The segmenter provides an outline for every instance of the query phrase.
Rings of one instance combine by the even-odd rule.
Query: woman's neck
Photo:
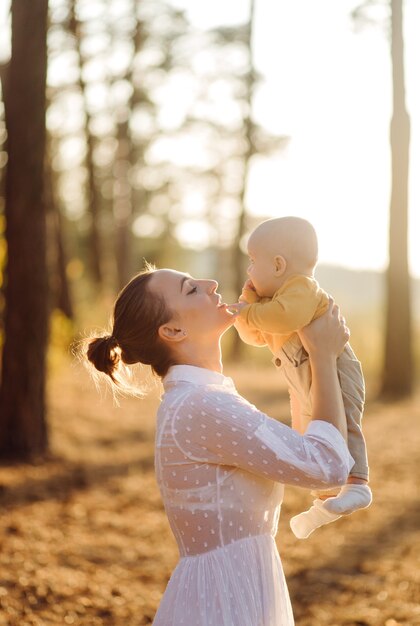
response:
[[[185,342],[178,352],[177,359],[177,364],[190,365],[207,369],[221,373],[223,369],[220,342],[217,342],[216,345],[212,344],[211,346],[200,346],[200,350],[197,350],[197,344],[193,345]]]

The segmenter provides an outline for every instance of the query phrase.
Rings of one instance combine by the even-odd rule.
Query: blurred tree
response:
[[[88,245],[81,245],[79,255],[84,260],[92,249],[89,236],[85,237],[92,223],[91,208],[85,198],[77,197],[72,179],[78,177],[96,194],[97,214],[101,247],[108,252],[103,257],[102,269],[105,275],[115,277],[121,287],[141,264],[143,256],[149,256],[150,246],[142,246],[149,233],[140,226],[133,228],[134,219],[149,212],[149,198],[167,187],[163,168],[157,166],[152,173],[155,183],[152,190],[142,182],[140,173],[145,167],[145,151],[163,133],[157,121],[158,114],[156,101],[149,97],[149,92],[162,85],[171,71],[170,50],[177,37],[185,31],[186,23],[181,13],[163,1],[124,2],[98,0],[93,16],[84,0],[62,0],[52,7],[53,23],[50,33],[50,59],[57,63],[66,61],[75,69],[72,51],[76,51],[77,72],[64,74],[57,79],[54,70],[55,86],[49,90],[52,94],[49,120],[53,136],[53,166],[58,172],[59,194],[63,201],[63,212],[69,214],[74,223],[79,224],[78,242],[86,240]],[[79,157],[72,172],[62,155],[76,134],[86,139],[83,160]],[[65,109],[76,90],[84,95],[66,116]],[[77,85],[72,79],[77,74]]]
[[[386,274],[386,306],[384,359],[380,395],[386,398],[400,398],[411,394],[413,387],[414,370],[413,372],[411,297],[408,258],[408,189],[409,167],[410,121],[405,102],[404,40],[403,35],[403,0],[367,0],[353,10],[353,16],[357,23],[362,24],[388,26],[390,13],[391,31],[390,50],[391,54],[393,110],[390,128],[391,162],[392,166],[389,233],[389,262]]]
[[[4,116],[4,103],[2,98],[0,105],[0,348],[2,343],[4,320],[4,304],[5,300],[4,291],[5,284],[4,277],[4,272],[6,255],[5,226],[4,208],[5,188],[5,176],[7,157],[6,136],[6,132]],[[5,65],[0,65],[0,85],[5,84],[6,78],[7,64]]]
[[[233,297],[238,296],[237,289],[243,284],[245,266],[240,244],[244,234],[250,226],[245,204],[246,189],[253,156],[264,156],[283,147],[288,138],[271,134],[255,121],[253,111],[254,92],[259,87],[260,79],[253,66],[251,42],[252,38],[252,18],[249,23],[200,31],[191,28],[173,41],[166,80],[151,89],[148,96],[159,106],[158,130],[151,138],[145,151],[145,164],[136,177],[150,190],[149,215],[157,222],[167,213],[164,235],[170,242],[170,234],[182,245],[202,251],[199,272],[216,272],[224,289],[229,288]],[[167,261],[172,246],[165,243],[164,255]]]
[[[70,320],[74,320],[74,311],[69,282],[66,271],[67,263],[67,257],[65,245],[64,228],[64,219],[59,207],[59,202],[56,192],[56,187],[54,183],[54,173],[51,167],[51,159],[49,153],[45,165],[45,202],[47,214],[47,252],[48,272],[50,279],[49,289],[51,294],[51,307],[59,310]]]
[[[90,226],[89,211],[80,191],[88,180],[94,181],[97,190],[102,239],[108,253],[103,258],[106,275],[116,275],[120,287],[141,264],[143,256],[159,264],[170,264],[178,260],[179,245],[203,251],[200,257],[200,272],[217,272],[223,285],[235,293],[244,273],[243,254],[236,248],[250,222],[244,211],[249,165],[254,153],[263,155],[280,147],[285,138],[273,137],[256,123],[251,111],[253,94],[259,80],[252,66],[251,31],[247,24],[234,27],[200,31],[188,24],[183,13],[163,0],[143,0],[139,3],[97,0],[94,12],[84,0],[57,0],[52,7],[53,27],[50,31],[50,88],[53,93],[47,122],[54,139],[53,167],[57,173],[59,192],[63,210],[75,226],[80,258],[84,260],[90,250],[84,243]],[[92,138],[92,151],[85,147],[88,130]],[[78,21],[76,32],[70,6],[71,2]],[[82,58],[83,90],[80,89],[80,54]],[[232,255],[241,259],[240,270],[232,260]],[[92,164],[93,177],[88,173],[87,160]],[[68,72],[57,71],[64,65]],[[85,108],[90,111],[86,122]],[[75,56],[76,44],[81,49]]]
[[[86,92],[87,86],[85,81],[83,72],[85,63],[82,52],[82,31],[81,24],[77,17],[77,0],[70,0],[70,8],[68,24],[70,33],[73,35],[77,54],[79,69],[79,79],[78,84],[84,100],[84,131],[86,143],[86,149],[85,162],[88,176],[87,185],[87,211],[90,217],[89,226],[89,243],[88,247],[89,257],[88,267],[92,278],[97,287],[102,287],[103,283],[103,245],[100,226],[100,217],[101,201],[96,178],[95,167],[93,155],[94,153],[95,141],[91,131],[91,117]]]
[[[392,169],[392,182],[390,208],[389,247],[389,264],[387,272],[387,297],[385,353],[382,388],[382,396],[403,397],[412,393],[413,381],[412,328],[410,300],[410,279],[408,261],[408,187],[409,165],[410,121],[405,102],[404,52],[403,29],[403,0],[391,0],[391,48],[393,87],[393,112],[390,129]]]
[[[132,0],[128,7],[129,16],[132,24],[132,40],[131,57],[121,80],[132,88],[128,100],[116,108],[116,130],[117,145],[114,164],[113,205],[113,212],[115,221],[116,255],[118,289],[122,289],[131,277],[134,271],[133,230],[132,232],[134,210],[135,192],[130,180],[131,172],[136,159],[141,157],[136,152],[130,127],[130,120],[136,105],[141,105],[142,101],[147,98],[144,92],[134,81],[135,56],[142,50],[144,36],[142,20],[137,16],[136,5],[136,0]]]
[[[48,440],[45,412],[45,355],[48,331],[45,204],[44,199],[45,99],[47,57],[46,45],[48,0],[29,2],[25,0],[12,0],[12,54],[8,73],[3,88],[8,144],[8,159],[6,179],[6,202],[5,207],[7,251],[6,282],[5,340],[2,358],[2,374],[0,392],[0,450],[3,457],[26,458],[46,452]]]
[[[252,115],[253,99],[256,82],[256,75],[253,58],[253,31],[255,8],[255,0],[251,0],[249,21],[246,28],[246,36],[245,43],[247,48],[249,60],[249,67],[247,72],[244,77],[246,106],[244,120],[244,135],[246,144],[246,148],[243,157],[244,162],[242,184],[240,194],[240,209],[237,232],[233,245],[233,267],[235,272],[234,281],[235,292],[238,298],[241,293],[243,284],[246,277],[245,270],[245,258],[242,248],[243,240],[247,227],[246,219],[247,215],[246,200],[246,194],[252,158],[257,151],[255,143],[255,136],[257,128],[253,121]],[[238,334],[235,333],[230,355],[234,358],[239,358],[243,347],[243,343]]]

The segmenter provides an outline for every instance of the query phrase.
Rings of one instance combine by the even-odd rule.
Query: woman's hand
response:
[[[347,439],[347,425],[342,393],[337,373],[337,358],[342,351],[349,338],[350,334],[344,319],[340,314],[338,307],[330,296],[328,309],[324,314],[298,332],[303,345],[309,355],[312,375],[311,397],[312,401],[312,420],[325,420],[337,428],[345,440]]]
[[[303,346],[310,356],[318,353],[327,356],[331,356],[338,357],[343,350],[350,336],[350,332],[345,324],[345,320],[340,314],[339,307],[334,302],[330,295],[328,310],[321,316],[300,330],[298,334],[302,342]]]

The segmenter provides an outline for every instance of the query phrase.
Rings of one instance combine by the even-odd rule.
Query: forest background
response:
[[[246,275],[246,236],[264,218],[291,213],[296,204],[276,200],[288,183],[284,164],[292,159],[294,135],[279,123],[276,130],[264,115],[265,77],[256,64],[256,16],[269,12],[268,4],[251,0],[243,17],[203,28],[179,2],[90,0],[13,0],[2,7],[0,138],[0,437],[3,546],[0,576],[0,617],[4,624],[148,624],[178,557],[153,477],[154,416],[160,388],[153,384],[147,400],[125,400],[118,409],[109,396],[99,395],[71,353],[75,340],[96,330],[105,331],[116,293],[146,261],[217,279],[225,301],[236,301]],[[315,277],[338,301],[352,331],[351,343],[363,364],[368,390],[366,429],[377,491],[376,508],[342,521],[343,534],[330,535],[330,555],[321,549],[323,532],[309,544],[296,546],[283,519],[279,541],[284,549],[298,624],[396,625],[420,623],[414,534],[418,533],[418,468],[415,462],[419,408],[418,371],[420,356],[420,280],[410,275],[409,242],[415,259],[417,211],[410,206],[410,113],[406,103],[403,1],[348,3],[348,20],[356,30],[376,29],[388,46],[390,91],[384,106],[390,108],[389,191],[384,184],[372,214],[388,216],[388,265],[382,272],[360,267],[365,251],[379,236],[381,219],[358,219],[338,203],[329,233],[320,217],[319,197],[302,214],[321,228],[321,261]],[[247,397],[274,417],[288,421],[287,394],[272,371],[268,350],[245,347],[232,329],[224,338],[226,369]],[[351,170],[343,169],[343,197],[355,186],[370,191],[374,173],[357,179]],[[305,495],[296,490],[285,500],[284,518],[304,507]],[[323,257],[322,245],[335,238],[341,227],[343,256]],[[344,251],[355,228],[364,231],[350,262]],[[323,8],[329,29],[334,30],[336,15],[331,7]],[[382,509],[391,499],[398,501],[399,511]],[[319,195],[328,175],[313,188]],[[322,139],[312,152],[322,154]],[[398,541],[393,538],[396,527],[402,531]],[[255,211],[255,193],[262,199]],[[385,552],[378,550],[379,536]]]

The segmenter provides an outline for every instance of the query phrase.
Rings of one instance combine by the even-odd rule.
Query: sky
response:
[[[252,174],[247,201],[250,212],[256,215],[297,215],[309,219],[318,230],[320,262],[336,264],[352,268],[382,270],[387,266],[390,175],[389,123],[392,111],[391,65],[388,34],[384,27],[372,26],[357,30],[350,16],[351,10],[360,3],[353,0],[256,0],[254,39],[255,63],[265,82],[255,102],[255,117],[271,130],[291,137],[288,148],[276,159],[256,159]],[[416,176],[420,163],[420,40],[418,36],[420,21],[420,1],[406,0],[404,21],[407,107],[411,117],[411,174],[409,183],[410,231],[410,265],[412,274],[420,278],[420,177]],[[202,2],[195,0],[172,0],[175,5],[186,9],[191,22],[203,28],[244,21],[250,6],[242,0]]]

